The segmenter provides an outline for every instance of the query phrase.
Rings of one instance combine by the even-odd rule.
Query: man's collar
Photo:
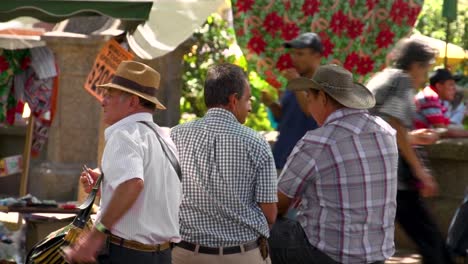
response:
[[[344,107],[336,110],[328,116],[323,125],[321,126],[324,126],[337,120],[342,118],[346,116],[362,113],[366,113],[369,111],[365,109],[355,109]]]
[[[219,117],[227,119],[233,121],[238,122],[236,117],[235,117],[233,113],[223,108],[217,107],[212,107],[214,108],[210,108],[204,116],[209,118],[212,117]]]
[[[105,137],[106,139],[116,130],[120,127],[126,124],[130,123],[134,123],[140,121],[153,122],[153,118],[152,114],[144,112],[140,113],[136,113],[128,116],[122,119],[105,129]]]

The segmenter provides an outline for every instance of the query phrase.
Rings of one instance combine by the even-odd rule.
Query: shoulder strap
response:
[[[169,148],[165,142],[156,130],[156,129],[146,122],[142,121],[138,121],[138,123],[141,123],[145,125],[155,132],[157,138],[160,143],[162,149],[165,154],[165,155],[169,160],[176,173],[180,181],[182,181],[182,174],[181,169],[179,163],[176,158],[172,151]]]

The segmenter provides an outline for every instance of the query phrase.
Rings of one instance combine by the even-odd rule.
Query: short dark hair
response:
[[[139,97],[138,96],[139,100],[139,104],[145,108],[151,110],[151,111],[155,111],[156,109],[156,104],[143,98]]]
[[[453,75],[451,74],[449,70],[445,69],[437,69],[437,70],[430,74],[429,79],[431,87],[438,83],[443,83],[448,80],[453,80],[455,79]]]
[[[226,106],[229,102],[229,96],[233,94],[237,94],[236,98],[241,98],[244,92],[247,82],[247,77],[242,68],[233,64],[224,63],[222,64],[215,65],[208,69],[205,82],[204,91],[204,100],[207,107],[210,108],[218,106]]]
[[[398,43],[396,48],[393,53],[393,57],[396,68],[403,70],[409,70],[409,69],[413,63],[430,64],[434,59],[436,54],[435,50],[428,45],[421,41],[416,39],[404,39]]]
[[[322,90],[325,95],[326,96],[328,100],[330,100],[332,104],[334,104],[336,107],[341,108],[345,106],[340,103],[335,99],[323,90]],[[309,91],[313,94],[315,95],[313,96],[318,96],[318,95],[320,91],[321,90],[313,89],[309,89]]]

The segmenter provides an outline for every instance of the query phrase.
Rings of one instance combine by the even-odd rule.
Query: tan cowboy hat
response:
[[[287,87],[287,89],[294,91],[302,91],[310,89],[322,90],[341,104],[347,107],[357,109],[365,109],[372,108],[375,104],[375,99],[373,95],[364,85],[354,82],[351,72],[335,64],[321,66],[318,68],[311,79],[303,77],[297,78],[290,81]]]
[[[98,85],[99,88],[111,88],[121,90],[135,95],[154,103],[158,109],[166,109],[157,98],[156,94],[159,88],[160,80],[160,74],[150,67],[142,63],[134,61],[122,61],[118,67],[111,82],[106,84]]]

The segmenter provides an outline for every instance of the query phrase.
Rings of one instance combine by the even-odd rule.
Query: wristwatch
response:
[[[105,226],[100,222],[96,222],[94,226],[96,230],[107,235],[110,235],[111,233],[111,231]]]

